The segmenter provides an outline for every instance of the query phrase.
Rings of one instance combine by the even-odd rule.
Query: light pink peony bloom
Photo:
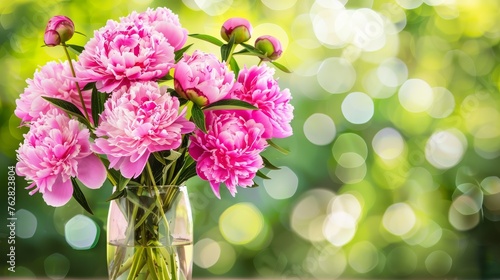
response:
[[[90,148],[90,134],[88,129],[80,127],[80,123],[76,119],[71,119],[64,114],[59,113],[56,109],[52,109],[33,122],[28,133],[24,135],[24,141],[17,151],[18,162],[16,166],[17,174],[21,176],[25,176],[27,180],[32,182],[28,189],[34,189],[29,193],[32,195],[37,192],[41,193],[45,202],[49,205],[57,207],[65,204],[71,199],[73,192],[71,177],[75,177],[88,187],[94,189],[99,188],[106,179],[106,171],[105,167],[99,158],[93,154]]]
[[[181,26],[178,16],[171,11],[169,8],[159,7],[155,9],[148,8],[145,12],[139,13],[135,12],[135,11],[126,17],[121,18],[120,21],[125,22],[133,22],[138,23],[143,22],[149,24],[157,31],[163,34],[167,40],[170,45],[173,46],[176,51],[182,48],[186,42],[187,38],[188,31]]]
[[[83,52],[79,55],[80,66],[78,70],[78,79],[85,82],[96,82],[97,89],[101,91],[110,93],[124,85],[128,86],[135,81],[152,81],[165,76],[173,65],[175,57],[174,52],[174,48],[163,34],[155,30],[154,27],[147,22],[141,21],[133,21],[117,22],[109,19],[106,25],[94,33],[94,37],[88,41]]]
[[[191,56],[187,54],[176,64],[174,74],[174,81],[175,89],[181,97],[192,101],[201,106],[209,104],[225,98],[235,88],[234,73],[227,68],[226,64],[220,62],[216,56],[196,50]]]
[[[253,179],[259,169],[263,167],[263,161],[260,154],[267,146],[267,141],[261,136],[264,131],[262,124],[258,123],[251,119],[248,120],[232,112],[218,111],[211,111],[206,113],[207,133],[198,130],[190,137],[191,143],[189,147],[189,153],[196,162],[197,173],[201,179],[209,181],[212,189],[216,196],[220,198],[219,188],[220,183],[224,183],[233,196],[237,193],[236,186],[245,187],[253,185]]]
[[[177,149],[181,144],[183,134],[189,133],[194,130],[194,124],[185,118],[186,108],[179,113],[179,102],[177,98],[169,95],[164,87],[159,88],[157,84],[152,82],[134,83],[129,88],[123,87],[112,94],[105,104],[105,109],[101,115],[101,122],[95,132],[98,137],[93,148],[98,153],[106,154],[110,163],[110,167],[121,171],[123,176],[129,178],[136,178],[141,174],[151,153],[164,150]]]
[[[266,131],[263,137],[268,138],[284,138],[293,134],[290,123],[293,118],[293,113],[294,107],[290,104],[291,96],[289,89],[281,90],[276,79],[274,77],[275,70],[264,64],[260,66],[254,66],[242,69],[239,73],[237,81],[241,83],[242,87],[234,91],[231,97],[235,99],[239,99],[247,102],[260,109],[250,112],[255,120],[264,124]]]
[[[17,106],[14,112],[17,117],[21,119],[23,123],[33,121],[40,117],[40,113],[44,114],[53,108],[57,108],[41,97],[45,96],[62,99],[72,103],[78,107],[83,114],[83,107],[80,100],[77,89],[76,84],[73,80],[69,62],[65,61],[64,63],[49,62],[45,65],[35,72],[33,79],[27,79],[27,86],[24,91],[16,101]],[[82,91],[82,95],[87,109],[87,113],[91,116],[91,90],[87,91]],[[82,90],[85,84],[80,83],[80,87]],[[73,61],[74,65],[79,64]]]

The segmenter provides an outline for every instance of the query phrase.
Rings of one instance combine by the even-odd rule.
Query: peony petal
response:
[[[100,188],[103,184],[105,182],[107,173],[104,165],[100,159],[96,156],[92,154],[92,155],[83,158],[78,161],[78,173],[77,177],[83,184],[89,188],[94,189]]]
[[[120,167],[120,170],[123,176],[127,178],[137,178],[142,172],[143,171],[147,161],[150,154],[150,153],[147,152],[139,158],[134,162],[132,162],[129,160],[124,160]]]
[[[47,188],[43,194],[43,198],[49,206],[57,207],[65,205],[71,198],[73,193],[73,187],[70,179],[65,182],[62,181],[61,177],[58,177],[52,187],[52,191],[49,191]]]
[[[214,181],[210,181],[210,185],[214,193],[217,198],[221,199],[219,188],[220,187],[220,183]]]

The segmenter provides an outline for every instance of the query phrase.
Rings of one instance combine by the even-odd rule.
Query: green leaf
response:
[[[73,196],[78,203],[89,213],[93,215],[93,213],[85,197],[78,184],[74,178],[71,178],[71,180],[73,187]]]
[[[175,62],[178,62],[183,56],[183,54],[194,44],[190,44],[186,46],[181,49],[177,50],[175,53]]]
[[[193,103],[192,109],[191,111],[193,120],[196,126],[201,130],[206,133],[205,116],[202,110],[197,104]]]
[[[286,73],[292,73],[292,71],[288,69],[288,68],[281,64],[274,61],[271,61],[272,64],[277,68],[282,71]]]
[[[257,110],[258,108],[247,102],[241,100],[235,99],[223,99],[210,104],[205,107],[204,106],[204,110],[236,110],[240,109],[247,110]]]
[[[78,108],[74,104],[67,101],[61,99],[43,96],[42,98],[43,98],[52,104],[66,112],[71,115],[75,116],[83,123],[88,127],[90,127],[91,126],[89,122]]]
[[[153,152],[153,154],[157,161],[158,160],[161,164],[166,165],[166,161],[165,160],[161,155],[159,152]]]
[[[257,176],[264,179],[272,179],[266,175],[259,170],[258,172],[257,170],[256,176]]]
[[[235,36],[232,36],[227,44],[222,45],[221,48],[221,60],[226,62],[234,49]]]
[[[92,90],[95,86],[96,83],[94,82],[90,82],[92,83],[87,83],[83,89],[81,90],[83,91]]]
[[[189,36],[195,38],[211,43],[220,47],[225,44],[222,41],[215,37],[209,35],[203,34],[189,34]]]
[[[179,173],[179,176],[177,180],[177,183],[180,184],[197,175],[196,168],[196,164],[194,161],[191,163]]]
[[[126,194],[126,190],[124,189],[120,190],[117,190],[114,192],[112,194],[106,201],[106,202],[110,202],[112,200],[120,198],[125,196]]]
[[[83,52],[84,48],[85,47],[77,45],[71,44],[66,44],[67,47],[72,51],[77,54],[81,54]]]
[[[92,88],[91,103],[92,119],[93,117],[94,125],[97,127],[99,123],[99,116],[104,110],[104,104],[109,97],[109,95],[105,93],[99,92],[94,83],[94,87]]]
[[[272,141],[273,140],[268,139],[267,141],[269,145],[276,149],[280,152],[286,155],[290,152],[289,151],[281,147]]]
[[[268,169],[275,170],[281,170],[279,169],[281,168],[277,167],[270,162],[267,158],[263,157],[262,158],[264,163],[264,167]]]
[[[238,77],[239,71],[240,73],[240,68],[236,60],[233,55],[230,61],[230,65],[231,69],[234,73],[235,77]]]

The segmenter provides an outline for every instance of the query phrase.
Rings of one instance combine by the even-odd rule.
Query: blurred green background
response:
[[[13,113],[15,101],[36,69],[49,61],[65,59],[61,48],[42,48],[45,24],[52,15],[63,14],[73,18],[77,30],[89,36],[75,36],[71,43],[83,45],[108,19],[118,19],[134,10],[143,11],[148,7],[167,6],[180,16],[181,23],[192,33],[204,33],[218,36],[220,26],[228,17],[247,17],[254,27],[254,37],[270,34],[280,38],[285,51],[279,62],[294,70],[293,74],[278,73],[281,88],[291,88],[295,108],[294,137],[277,141],[292,152],[286,156],[270,150],[265,155],[282,169],[268,173],[273,179],[262,182],[257,189],[239,189],[235,199],[223,190],[221,201],[215,198],[207,183],[194,179],[188,183],[195,220],[194,277],[269,277],[298,279],[307,278],[500,278],[500,65],[500,2],[496,0],[186,0],[179,1],[125,0],[105,1],[15,0],[0,2],[0,182],[3,187],[0,196],[0,277],[34,277],[106,277],[105,247],[107,204],[104,200],[111,192],[109,184],[96,191],[84,190],[95,212],[94,217],[84,213],[74,201],[57,209],[45,205],[40,195],[28,196],[23,178],[16,178],[16,273],[8,272],[7,184],[8,166],[15,166],[15,153],[24,132]],[[201,50],[217,52],[213,46],[189,39]],[[251,58],[243,58],[240,63],[257,63]]]

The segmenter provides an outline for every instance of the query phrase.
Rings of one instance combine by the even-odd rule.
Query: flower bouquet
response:
[[[259,169],[275,167],[260,154],[269,146],[285,151],[273,142],[272,138],[283,138],[292,135],[290,122],[294,116],[289,89],[281,90],[274,76],[276,68],[289,71],[275,60],[283,53],[279,41],[271,36],[258,37],[253,45],[245,43],[251,38],[252,28],[247,19],[235,18],[227,20],[221,28],[221,40],[211,35],[191,34],[181,26],[177,15],[167,8],[155,8],[140,13],[134,12],[117,20],[108,20],[83,47],[67,43],[76,32],[73,21],[65,16],[54,16],[48,23],[44,35],[45,47],[62,46],[68,59],[61,62],[49,62],[36,71],[16,103],[15,115],[21,119],[21,125],[30,127],[17,152],[17,174],[25,177],[29,184],[30,194],[40,193],[47,204],[56,207],[64,205],[73,197],[91,214],[91,208],[80,187],[100,188],[107,178],[115,188],[108,200],[122,216],[119,222],[123,230],[118,246],[108,255],[110,279],[174,279],[189,278],[189,272],[180,271],[179,251],[170,246],[175,238],[172,228],[176,218],[167,213],[177,205],[185,181],[195,176],[208,181],[215,195],[220,198],[220,183],[224,184],[232,195],[236,195],[237,187],[253,187],[255,176],[267,178]],[[186,44],[188,37],[220,46],[220,56],[197,49],[191,51],[193,44]],[[256,65],[239,67],[236,56],[249,55],[256,57]],[[70,51],[76,54],[73,60]]]

